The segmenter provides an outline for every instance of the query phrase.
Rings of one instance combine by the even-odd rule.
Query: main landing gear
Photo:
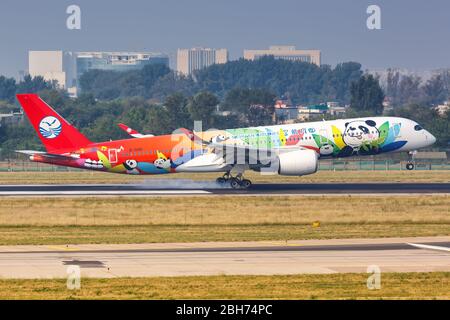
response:
[[[244,179],[242,173],[238,173],[235,177],[231,176],[230,172],[228,172],[223,175],[223,177],[216,178],[216,182],[223,185],[223,184],[230,183],[231,187],[234,189],[245,189],[249,188],[252,184],[250,180],[246,179]]]

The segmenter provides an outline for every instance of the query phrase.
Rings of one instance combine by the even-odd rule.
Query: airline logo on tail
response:
[[[60,121],[56,118],[52,116],[47,116],[40,121],[39,126],[39,130],[41,134],[44,138],[51,139],[55,138],[60,134],[62,130],[62,126]]]

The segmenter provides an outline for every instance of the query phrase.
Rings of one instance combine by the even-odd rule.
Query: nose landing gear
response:
[[[216,183],[223,184],[230,183],[231,187],[234,189],[248,189],[252,184],[251,180],[245,179],[244,180],[242,173],[239,173],[234,177],[228,172],[223,175],[223,176],[216,179]]]
[[[415,154],[416,156],[417,151],[410,151],[409,153],[408,151],[409,158],[408,156],[408,161],[406,165],[406,169],[409,170],[413,170],[415,168],[414,159]]]
[[[409,170],[413,170],[415,166],[414,167],[414,163],[410,162],[409,161],[406,165],[406,169]]]

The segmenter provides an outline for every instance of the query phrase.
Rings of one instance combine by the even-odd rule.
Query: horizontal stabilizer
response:
[[[71,160],[78,159],[79,157],[68,155],[54,154],[40,151],[26,150],[15,150],[15,152],[22,154],[24,154],[30,156],[30,159],[33,160],[33,157],[37,156],[40,158],[52,159],[65,160]]]
[[[17,153],[28,155],[30,156],[32,155],[41,154],[45,154],[47,153],[42,151],[28,150],[15,150],[16,154]]]

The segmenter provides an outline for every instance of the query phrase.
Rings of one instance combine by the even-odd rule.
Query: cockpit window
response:
[[[416,124],[414,128],[416,131],[420,131],[423,130],[423,127],[417,124],[417,126]]]

